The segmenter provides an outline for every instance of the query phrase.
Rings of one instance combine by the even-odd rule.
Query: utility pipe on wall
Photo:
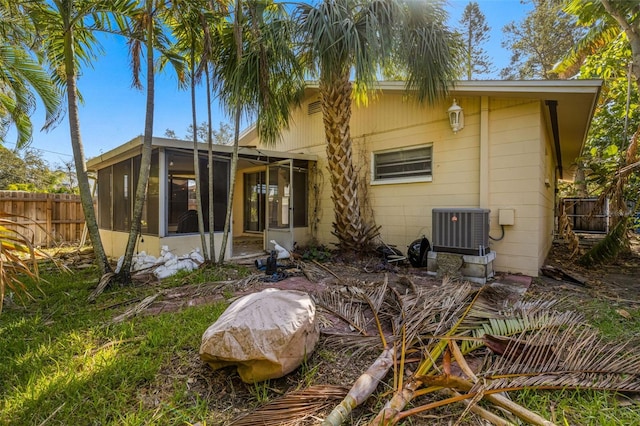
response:
[[[481,96],[480,117],[480,150],[479,203],[479,208],[489,208],[489,104],[487,96]]]

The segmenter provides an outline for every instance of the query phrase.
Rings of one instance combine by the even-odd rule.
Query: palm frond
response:
[[[564,328],[545,328],[532,335],[524,334],[507,342],[502,355],[497,357],[482,376],[488,382],[487,389],[517,389],[526,388],[553,389],[586,389],[640,392],[640,351],[631,347],[627,342],[620,344],[613,344],[603,340],[596,331],[585,325]]]
[[[453,283],[445,278],[441,286],[434,288],[419,288],[418,292],[403,296],[402,301],[405,308],[404,315],[405,319],[406,337],[407,342],[414,342],[418,340],[422,340],[421,336],[445,334],[459,318],[461,310],[465,309],[468,304],[468,299],[473,295],[471,285],[467,283]]]
[[[599,243],[594,246],[577,260],[581,265],[590,266],[600,264],[615,259],[619,254],[623,250],[627,247],[628,241],[627,235],[631,221],[631,217],[622,217],[614,227]]]
[[[369,336],[366,330],[367,322],[364,312],[364,310],[367,305],[365,300],[358,296],[360,290],[357,290],[357,287],[350,287],[349,294],[345,294],[345,292],[335,291],[326,291],[314,296],[314,300],[316,304],[339,317],[364,336]]]
[[[25,223],[18,222],[17,219],[32,221],[29,218],[0,211],[0,314],[7,289],[14,292],[19,297],[25,296],[31,298],[23,277],[31,278],[37,282],[39,279],[37,258],[44,258],[48,256],[34,247],[30,239],[24,231],[30,231]]]
[[[252,426],[256,425],[271,426],[279,426],[298,425],[304,420],[329,407],[337,400],[344,398],[348,389],[339,386],[321,385],[317,385],[304,389],[291,392],[253,411],[243,415],[229,423],[230,426]]]
[[[524,332],[530,332],[547,328],[553,328],[575,326],[583,322],[584,318],[582,314],[572,311],[560,311],[555,308],[561,301],[554,299],[541,299],[526,301],[519,301],[511,306],[500,309],[481,298],[474,305],[458,329],[458,335],[462,336],[466,335],[476,338],[482,338],[485,334],[503,336],[511,336],[518,335]],[[484,345],[479,341],[469,340],[461,342],[461,351],[466,354]]]

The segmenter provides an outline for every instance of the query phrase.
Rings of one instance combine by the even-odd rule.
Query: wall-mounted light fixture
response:
[[[464,128],[464,115],[463,110],[457,103],[457,101],[454,97],[451,107],[449,107],[448,112],[449,119],[450,125],[454,133],[456,133],[460,130]]]

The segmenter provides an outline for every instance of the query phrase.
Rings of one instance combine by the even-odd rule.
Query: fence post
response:
[[[52,194],[47,194],[46,201],[46,247],[51,247],[51,234],[53,225],[52,222],[52,212],[53,208],[52,197],[51,199]]]

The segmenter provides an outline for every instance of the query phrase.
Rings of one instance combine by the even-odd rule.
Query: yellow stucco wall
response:
[[[487,155],[481,159],[481,100],[480,96],[460,98],[457,102],[464,108],[465,128],[456,134],[451,131],[446,113],[451,98],[430,108],[405,100],[402,95],[385,93],[364,107],[354,106],[351,124],[351,132],[354,144],[354,163],[367,183],[369,203],[377,224],[381,226],[381,237],[386,243],[395,245],[404,252],[410,242],[424,234],[431,240],[431,209],[445,207],[480,207],[480,184],[486,185],[488,205],[483,207],[491,209],[491,236],[499,238],[498,211],[502,208],[515,210],[515,225],[505,227],[505,239],[491,244],[497,255],[494,266],[498,270],[537,276],[539,267],[550,247],[553,227],[553,198],[555,161],[551,139],[547,133],[542,102],[537,100],[488,98],[488,138]],[[284,132],[282,142],[276,146],[278,150],[318,155],[315,186],[319,199],[317,237],[319,242],[327,244],[336,241],[331,234],[334,217],[329,176],[327,168],[321,113],[308,116],[306,103],[294,113],[291,129]],[[394,148],[426,145],[433,146],[433,176],[431,182],[384,184],[371,184],[370,171],[373,152]],[[480,179],[480,169],[489,171],[485,179]],[[549,179],[550,186],[545,186],[545,178]]]

